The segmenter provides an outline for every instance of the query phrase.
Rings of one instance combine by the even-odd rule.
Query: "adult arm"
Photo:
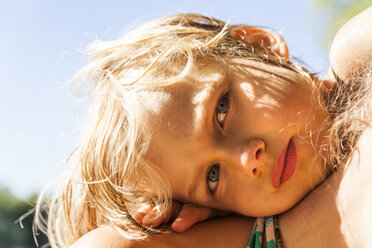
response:
[[[349,247],[372,247],[372,230],[371,226],[372,220],[372,129],[368,128],[362,135],[358,142],[357,150],[354,153],[347,167],[344,172],[343,178],[339,188],[337,202],[337,207],[341,217],[341,229]]]
[[[174,233],[157,235],[153,235],[143,240],[127,240],[114,229],[108,226],[98,228],[86,234],[74,244],[71,248],[81,248],[85,247],[94,248],[144,248],[149,247],[156,248],[177,247],[181,248],[185,247],[202,247],[209,248],[224,247],[239,248],[244,247],[248,242],[254,221],[254,219],[246,217],[228,217],[226,218],[216,218],[198,224],[182,233]]]

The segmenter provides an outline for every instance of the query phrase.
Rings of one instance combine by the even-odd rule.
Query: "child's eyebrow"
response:
[[[218,103],[216,99],[221,93],[221,88],[225,88],[226,82],[230,82],[228,81],[225,74],[220,78],[211,82],[200,82],[200,84],[205,83],[206,86],[197,94],[196,94],[192,100],[192,103],[196,105],[194,112],[194,121],[193,126],[196,127],[196,130],[200,130],[200,128],[206,128],[205,124],[207,123],[208,119],[211,115],[207,113],[213,109],[215,109],[214,102]]]

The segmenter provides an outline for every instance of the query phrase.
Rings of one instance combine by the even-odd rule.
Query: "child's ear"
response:
[[[289,57],[289,53],[288,48],[283,38],[277,33],[273,31],[247,26],[236,25],[231,27],[231,35],[235,36],[255,46],[263,47],[263,48],[271,50],[274,53],[286,59],[290,58]]]

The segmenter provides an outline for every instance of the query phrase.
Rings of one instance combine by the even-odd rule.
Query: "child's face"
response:
[[[227,74],[213,64],[207,65],[198,65],[200,72],[196,75],[192,75],[184,82],[177,83],[166,89],[170,98],[163,106],[159,118],[160,124],[150,144],[148,159],[163,171],[170,183],[174,199],[184,202],[190,202],[219,209],[238,212],[245,215],[262,216],[274,214],[287,210],[324,179],[326,173],[320,153],[320,142],[318,136],[329,115],[320,105],[318,98],[318,91],[296,73],[286,69],[250,61],[240,64],[236,61],[231,61]]]

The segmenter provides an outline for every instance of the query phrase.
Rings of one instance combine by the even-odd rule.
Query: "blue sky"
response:
[[[75,146],[86,107],[83,102],[73,97],[66,83],[85,61],[81,51],[88,44],[97,39],[107,40],[116,38],[126,29],[157,17],[176,13],[193,12],[204,13],[235,24],[263,25],[280,31],[286,40],[291,54],[299,58],[312,67],[317,72],[324,74],[328,67],[327,54],[327,45],[321,44],[325,36],[325,28],[331,20],[325,11],[320,11],[315,8],[311,0],[295,1],[285,0],[255,1],[219,0],[211,1],[193,0],[121,1],[117,0],[95,1],[81,1],[1,0],[0,5],[0,143],[0,187],[7,187],[18,196],[24,197],[39,190],[48,183],[56,182],[63,170],[65,159]]]

